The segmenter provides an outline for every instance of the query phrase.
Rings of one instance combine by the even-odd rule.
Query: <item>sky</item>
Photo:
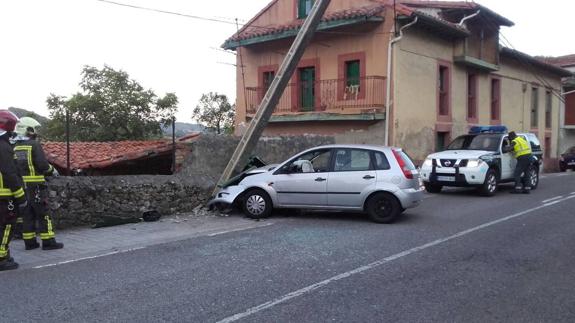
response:
[[[80,90],[81,71],[86,64],[100,68],[105,65],[124,71],[146,88],[151,88],[159,97],[168,92],[175,92],[179,99],[178,122],[192,122],[192,111],[202,94],[210,91],[225,94],[233,101],[235,97],[235,55],[220,50],[220,45],[236,31],[235,18],[241,23],[249,20],[271,0],[114,0],[116,2],[226,21],[231,23],[214,22],[114,5],[96,0],[0,0],[0,108],[16,107],[30,110],[45,116],[49,115],[45,102],[50,93],[69,97]],[[514,48],[532,55],[560,56],[575,53],[575,42],[572,35],[572,16],[575,11],[575,0],[481,0],[476,1],[513,21],[516,26],[503,28],[501,32]]]

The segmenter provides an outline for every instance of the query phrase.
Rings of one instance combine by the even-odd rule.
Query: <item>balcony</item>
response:
[[[367,119],[372,120],[377,114],[377,119],[381,119],[385,108],[385,76],[366,76],[353,81],[342,79],[336,79],[312,81],[303,81],[288,84],[275,109],[271,121],[294,121],[294,116],[298,116],[298,120],[347,120],[352,119],[363,120]],[[254,115],[261,102],[265,92],[264,87],[246,87],[247,105],[246,112],[248,116]]]

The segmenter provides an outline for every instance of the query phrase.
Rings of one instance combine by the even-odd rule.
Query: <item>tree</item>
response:
[[[193,115],[192,117],[209,129],[216,132],[217,134],[226,133],[233,133],[233,127],[235,115],[235,105],[230,104],[226,95],[220,94],[216,92],[211,92],[202,95],[197,106],[193,111]]]
[[[70,99],[53,94],[48,97],[47,104],[50,111],[51,120],[48,124],[45,136],[51,140],[64,140],[66,135],[65,126],[67,111],[70,117],[70,136],[72,141],[103,141],[144,140],[162,136],[161,126],[169,124],[177,108],[178,100],[176,95],[168,92],[163,98],[158,98],[152,90],[143,88],[137,81],[130,79],[128,74],[123,71],[117,71],[107,65],[102,69],[85,66],[82,72],[82,78],[80,85],[83,92],[74,94]]]

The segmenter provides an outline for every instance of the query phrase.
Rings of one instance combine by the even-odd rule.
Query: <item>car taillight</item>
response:
[[[399,151],[395,150],[393,150],[393,154],[396,160],[404,175],[407,179],[413,179],[413,174],[411,170],[407,164],[404,160],[402,155],[401,155]]]

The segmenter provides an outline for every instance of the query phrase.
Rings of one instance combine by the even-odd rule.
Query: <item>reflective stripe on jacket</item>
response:
[[[517,137],[511,141],[515,144],[513,146],[514,153],[514,157],[517,158],[521,156],[531,154],[532,152],[530,144],[523,138],[521,137]]]
[[[44,153],[39,143],[34,140],[29,140],[25,141],[18,141],[14,149],[17,159],[18,169],[25,183],[29,184],[36,183],[40,184],[45,183],[45,179],[44,175],[51,175],[54,169],[47,161]]]

